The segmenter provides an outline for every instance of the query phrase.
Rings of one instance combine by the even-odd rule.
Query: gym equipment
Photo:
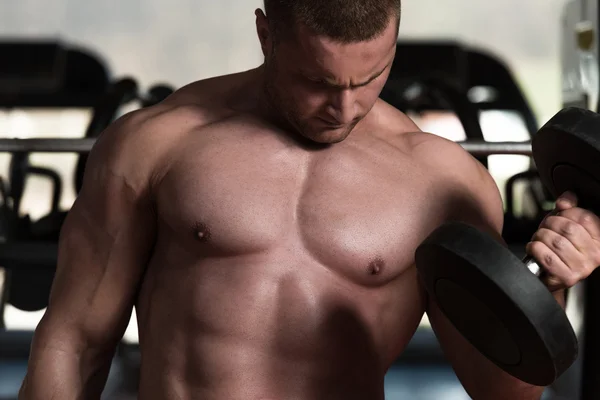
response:
[[[470,48],[465,49],[467,70],[466,77],[466,92],[470,93],[473,89],[480,88],[492,89],[493,93],[493,97],[489,99],[484,99],[475,103],[478,109],[482,111],[491,110],[498,110],[516,113],[523,121],[528,132],[533,133],[539,129],[539,124],[531,106],[509,66],[498,57],[486,51],[480,49]]]
[[[16,42],[3,42],[0,46],[4,56],[3,61],[0,65],[0,84],[3,93],[32,92],[55,92],[63,85],[65,78],[65,70],[66,52],[64,47],[57,43],[47,42],[30,43],[26,45]]]
[[[444,313],[459,331],[483,354],[505,371],[525,382],[541,386],[549,385],[571,366],[578,354],[578,342],[566,314],[540,279],[544,272],[530,256],[521,261],[490,236],[469,225],[457,222],[450,222],[436,229],[417,249],[415,256],[418,271],[429,293],[437,302]],[[594,136],[600,129],[600,115],[577,108],[568,108],[561,111],[539,130],[532,143],[533,156],[539,171],[541,180],[555,198],[566,191],[573,191],[578,195],[581,207],[593,210],[600,200],[600,170],[594,165],[600,157],[600,136]]]
[[[0,294],[4,301],[23,311],[36,311],[41,310],[47,306],[52,282],[54,278],[58,247],[56,243],[14,242],[0,243],[1,250],[0,261],[3,269],[7,270],[5,285],[5,292]]]
[[[110,83],[108,69],[104,61],[93,52],[81,47],[74,48],[66,43],[55,41],[0,41],[0,52],[3,56],[0,68],[0,107],[12,108],[21,107],[63,108],[68,107],[86,108],[94,105],[98,95],[104,92]]]
[[[20,108],[62,109],[67,108],[88,109],[97,105],[97,99],[107,91],[110,85],[108,70],[104,61],[94,52],[81,47],[74,48],[67,43],[55,41],[17,40],[0,42],[0,51],[3,55],[3,61],[0,67],[0,107],[9,109]],[[40,175],[50,179],[53,183],[53,189],[51,209],[55,212],[58,208],[62,187],[62,183],[58,174],[53,170],[30,165],[27,148],[13,154],[9,170],[9,180],[3,193],[4,202],[0,212],[3,245],[9,246],[24,240],[30,240],[31,232],[31,222],[28,216],[20,216],[19,209],[26,177],[30,175]],[[10,304],[18,303],[23,298],[32,295],[23,309],[32,310],[44,308],[53,277],[55,262],[46,265],[44,270],[34,276],[29,272],[1,264],[6,270],[5,292],[0,294]],[[37,306],[33,300],[36,296],[40,298],[46,297],[46,301],[39,301]]]
[[[109,81],[107,68],[101,59],[82,48],[74,49],[64,43],[52,41],[26,41],[0,41],[0,51],[5,57],[0,69],[0,107],[13,108],[86,108],[93,107],[100,96],[109,89]],[[26,221],[19,221],[20,205],[27,175],[39,175],[49,178],[53,183],[53,210],[57,208],[62,189],[62,183],[57,173],[49,169],[30,166],[27,151],[20,151],[13,154],[9,168],[9,180],[7,184],[7,194],[12,199],[13,222],[18,225],[8,230],[18,235],[20,226],[26,231]]]
[[[90,152],[97,139],[95,138],[44,138],[20,139],[0,138],[0,152],[8,152],[13,153],[28,152],[32,153],[36,152],[51,153],[86,153]]]
[[[87,108],[95,106],[99,98],[110,89],[107,69],[102,60],[83,49],[73,49],[64,43],[49,41],[9,41],[0,43],[0,50],[6,57],[0,68],[0,107],[15,108]],[[33,174],[44,176],[52,180],[54,187],[52,210],[57,208],[62,189],[62,183],[57,173],[47,168],[33,167],[29,164],[29,158],[26,150],[13,155],[9,169],[8,195],[12,198],[14,214],[19,215],[19,208],[25,184],[25,176]]]
[[[62,181],[58,173],[48,168],[34,167],[29,164],[28,154],[24,152],[13,153],[9,168],[10,196],[13,200],[12,208],[16,214],[19,214],[21,202],[25,184],[25,177],[29,175],[36,175],[45,177],[51,180],[53,185],[52,195],[51,210],[58,210],[60,199],[62,192]]]
[[[410,59],[411,63],[397,62],[393,64],[389,79],[383,89],[381,97],[402,111],[448,110],[448,104],[440,103],[430,96],[421,94],[418,102],[407,99],[405,89],[421,79],[431,77],[444,81],[459,92],[468,102],[470,93],[473,89],[482,88],[493,90],[493,98],[480,99],[472,102],[477,111],[496,110],[515,112],[522,118],[529,132],[536,132],[539,127],[537,120],[510,67],[498,57],[490,53],[456,41],[426,40],[428,41],[400,40],[397,44],[396,58],[398,61]],[[465,131],[468,140],[482,138]]]

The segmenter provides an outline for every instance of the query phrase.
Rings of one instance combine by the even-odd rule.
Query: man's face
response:
[[[383,35],[370,41],[346,44],[335,42],[331,39],[310,34],[306,28],[299,26],[293,38],[284,40],[276,45],[273,52],[267,54],[265,66],[267,73],[266,92],[272,106],[299,134],[315,142],[329,144],[343,141],[372,108],[377,100],[389,75],[392,63],[394,59],[398,32],[396,23],[392,20]]]

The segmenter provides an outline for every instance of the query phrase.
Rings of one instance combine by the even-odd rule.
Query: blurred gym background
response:
[[[192,81],[253,68],[262,61],[254,24],[254,9],[262,6],[261,0],[145,0],[97,1],[83,0],[24,0],[0,3],[0,137],[19,138],[95,136],[107,122],[132,109],[159,101],[161,96]],[[596,29],[598,9],[596,0],[516,0],[494,1],[458,0],[443,2],[436,0],[404,0],[397,61],[382,97],[411,115],[423,130],[459,141],[470,138],[492,141],[525,141],[565,104],[564,80],[568,70],[579,68],[575,24],[586,20]],[[0,153],[0,174],[4,180],[3,198],[13,214],[9,219],[17,233],[5,233],[6,241],[28,239],[32,231],[45,240],[55,234],[60,215],[69,209],[76,195],[76,173],[81,158],[74,154],[42,154],[19,155]],[[386,399],[459,400],[468,398],[441,353],[425,318],[411,345],[390,372],[386,381]],[[19,306],[18,296],[10,286],[19,287],[18,267],[0,272],[3,320],[0,332],[0,400],[15,398],[26,368],[31,333],[43,314],[43,305]],[[531,228],[544,208],[528,156],[491,156],[484,161],[499,185],[505,200],[508,218]],[[104,399],[135,399],[137,328],[133,317],[113,366]],[[580,361],[557,384],[547,390],[545,399],[579,399],[581,395],[582,370]],[[582,331],[583,290],[575,290],[569,304],[569,315],[578,333]],[[517,247],[522,239],[510,232],[505,233]],[[48,280],[47,276],[38,282],[42,297]],[[15,96],[14,85],[21,85],[23,95]],[[13,179],[21,167],[21,185]],[[40,220],[46,224],[33,230],[31,225]],[[39,273],[32,270],[23,275],[29,279]],[[29,169],[23,173],[24,158]],[[597,42],[591,52],[597,56]]]

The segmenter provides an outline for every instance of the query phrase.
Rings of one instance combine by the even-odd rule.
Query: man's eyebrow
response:
[[[323,78],[322,83],[327,86],[336,89],[340,89],[355,88],[362,87],[366,86],[381,76],[386,70],[394,61],[392,60],[379,72],[375,74],[369,78],[364,82],[356,84],[353,84],[349,86],[345,85],[340,85],[334,82],[328,78]],[[305,74],[306,76],[310,76],[310,74]]]
[[[381,71],[375,74],[366,81],[362,83],[352,85],[352,87],[360,87],[365,86],[372,82],[381,76],[387,69],[392,63],[394,61],[392,61],[386,65]]]

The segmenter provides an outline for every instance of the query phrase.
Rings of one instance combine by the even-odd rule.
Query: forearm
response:
[[[459,378],[470,396],[474,400],[539,400],[541,397],[545,388],[531,385],[521,381],[513,377],[502,370],[478,352],[478,351],[471,347],[463,356],[471,365],[471,370],[464,372]]]
[[[511,376],[495,365],[478,351],[474,346],[469,343],[444,315],[435,302],[431,301],[428,308],[428,313],[431,324],[437,335],[441,345],[448,360],[452,365],[459,380],[472,399],[477,400],[539,400],[545,388],[530,385]]]
[[[19,393],[19,400],[66,399],[99,399],[106,382],[111,363],[111,358],[94,351],[77,352],[68,350],[47,347],[38,351],[33,352],[28,366],[28,370]]]
[[[483,356],[471,345],[463,347],[468,350],[465,356],[472,361],[472,366],[465,378],[466,382],[464,383],[470,392],[471,397],[475,400],[483,399],[487,400],[504,399],[527,400],[540,399],[545,388],[528,384],[517,379],[509,375]],[[565,304],[565,300],[564,291],[558,291],[553,293],[553,295],[558,303],[564,308]]]

